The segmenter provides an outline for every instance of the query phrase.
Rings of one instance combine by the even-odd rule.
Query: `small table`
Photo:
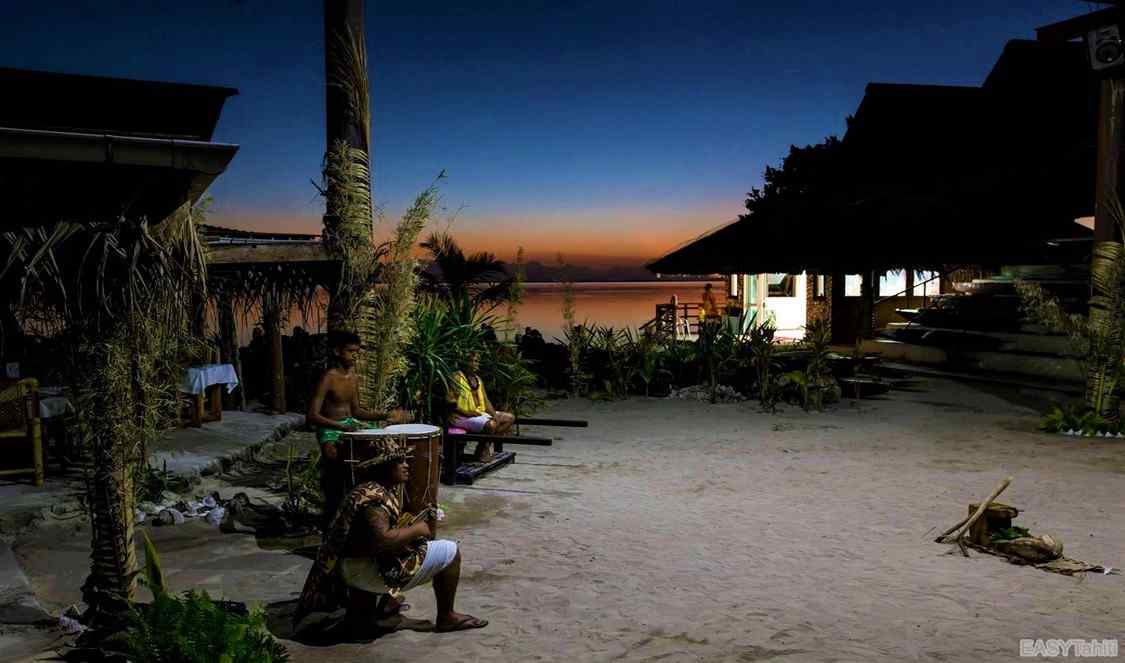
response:
[[[237,374],[232,364],[208,364],[187,369],[179,388],[180,393],[188,394],[192,401],[192,408],[190,426],[200,427],[204,421],[222,421],[222,400],[220,387],[225,384],[229,394],[239,383]],[[204,393],[210,400],[209,414],[204,415]]]

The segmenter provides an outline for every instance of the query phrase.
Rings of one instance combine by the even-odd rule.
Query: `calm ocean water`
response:
[[[636,328],[653,318],[656,304],[669,302],[674,294],[682,301],[701,302],[705,282],[639,282],[635,283],[579,283],[574,285],[576,320],[619,328],[625,327]],[[563,288],[558,283],[535,283],[527,285],[525,296],[517,316],[518,330],[528,326],[537,329],[549,340],[562,335]]]
[[[660,282],[577,283],[573,286],[577,321],[622,328],[636,328],[653,318],[657,303],[668,303],[675,294],[681,301],[696,302],[701,301],[705,282]],[[517,329],[522,331],[524,327],[531,327],[539,330],[547,340],[562,336],[563,287],[556,283],[528,283],[526,287],[524,298],[517,314]],[[316,311],[305,321],[295,310],[290,316],[285,334],[295,326],[304,326],[310,333],[324,332],[325,318],[322,311]],[[241,326],[242,343],[248,343],[254,321],[246,321]],[[721,296],[724,287],[721,282],[714,282]],[[495,313],[506,314],[506,309],[502,306]]]

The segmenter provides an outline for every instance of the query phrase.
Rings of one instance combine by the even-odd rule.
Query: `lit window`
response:
[[[826,284],[826,276],[822,274],[816,274],[814,281],[814,298],[823,299],[827,297]]]
[[[886,272],[879,280],[879,297],[905,296],[906,292],[906,272],[901,270],[896,272]]]
[[[795,297],[795,291],[796,275],[788,274],[767,274],[768,292],[768,297]]]
[[[849,274],[845,276],[845,284],[844,293],[846,297],[860,297],[861,295],[862,276],[860,275]]]
[[[736,274],[729,277],[729,298],[737,298],[739,295],[739,288],[740,276]]]
[[[926,271],[915,271],[913,295],[918,296],[934,296],[940,294],[940,280],[938,272]]]

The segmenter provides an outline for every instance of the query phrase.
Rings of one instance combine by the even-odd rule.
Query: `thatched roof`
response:
[[[160,222],[186,202],[194,202],[230,162],[238,148],[234,145],[209,142],[223,104],[235,89],[6,69],[0,69],[0,88],[4,89],[5,101],[0,107],[0,192],[7,204],[4,227],[34,225],[59,221],[104,221],[126,216]]]
[[[838,193],[830,199],[793,199],[780,202],[677,249],[648,265],[652,272],[671,274],[864,271],[870,269],[971,264],[1038,264],[1064,260],[1048,240],[1089,235],[1073,219],[1093,213],[1094,124],[1086,66],[1074,45],[1011,41],[982,88],[967,87],[870,84],[841,145]]]

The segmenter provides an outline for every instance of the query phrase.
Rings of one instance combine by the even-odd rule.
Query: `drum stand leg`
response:
[[[462,445],[456,438],[456,436],[445,434],[443,438],[441,465],[441,482],[447,485],[452,485],[456,484],[457,478],[457,470],[460,466],[461,462],[461,449]]]

